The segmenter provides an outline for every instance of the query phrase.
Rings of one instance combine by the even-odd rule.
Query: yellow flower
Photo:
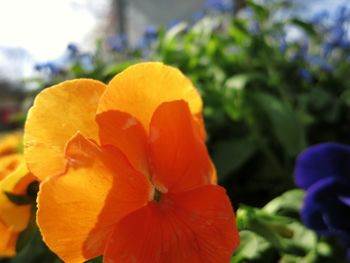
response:
[[[37,221],[45,242],[65,262],[81,262],[103,255],[104,262],[177,263],[183,262],[220,263],[228,262],[239,241],[233,209],[224,189],[216,184],[216,174],[205,145],[205,131],[202,119],[202,99],[190,81],[177,69],[158,63],[142,63],[131,67],[119,74],[107,85],[94,80],[83,79],[67,81],[42,91],[37,97],[27,119],[24,138],[26,159],[31,172],[43,181],[38,194],[38,206]]]
[[[21,138],[20,133],[16,133],[4,136],[0,140],[0,151],[1,155],[0,160],[0,238],[0,256],[7,257],[14,256],[15,254],[16,242],[19,234],[27,227],[30,217],[31,205],[17,205],[10,201],[8,194],[15,195],[25,195],[28,185],[35,179],[28,170],[25,163],[24,158],[21,154],[15,153],[19,145],[20,139]]]

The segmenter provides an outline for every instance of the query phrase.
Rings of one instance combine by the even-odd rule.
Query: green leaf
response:
[[[304,31],[312,36],[317,36],[317,33],[312,23],[308,23],[297,18],[291,18],[287,23],[293,24],[299,27],[304,30]]]
[[[269,10],[265,7],[262,5],[257,4],[256,1],[255,1],[250,0],[246,1],[248,6],[251,8],[259,19],[260,21],[264,21],[268,19],[269,15]]]
[[[128,61],[118,64],[112,64],[108,66],[104,69],[103,74],[102,72],[103,77],[108,77],[116,75],[118,73],[119,73],[128,67],[134,64],[137,61]]]
[[[280,196],[277,197],[264,206],[263,210],[264,210],[270,213],[285,216],[289,216],[298,217],[300,209],[301,209],[304,197],[304,191],[300,189],[294,189],[284,193]]]
[[[98,257],[94,259],[88,261],[85,263],[102,263],[103,261],[103,257],[101,256],[99,257]]]
[[[5,194],[10,201],[15,204],[19,206],[23,205],[27,205],[33,203],[33,198],[27,195],[17,195],[9,192],[5,192]]]
[[[312,231],[307,229],[306,227],[296,220],[292,218],[273,214],[260,209],[250,207],[241,205],[237,212],[237,223],[240,230],[250,230],[261,236],[282,254],[290,254],[303,257],[316,248],[317,238],[316,234]]]
[[[257,92],[252,95],[253,99],[259,109],[265,113],[270,122],[272,132],[276,138],[283,147],[288,155],[292,157],[296,156],[300,152],[306,147],[306,141],[304,128],[297,114],[288,106],[284,103],[276,98],[266,93]]]
[[[214,162],[217,167],[220,180],[224,180],[227,176],[233,172],[237,171],[243,164],[251,158],[258,149],[256,144],[248,138],[236,138],[238,139],[233,139],[217,142],[213,147],[213,158]]]
[[[245,94],[244,90],[249,82],[256,82],[260,81],[264,82],[266,80],[263,74],[257,73],[244,73],[242,74],[238,74],[231,77],[227,79],[225,83],[224,102],[224,107],[225,111],[228,115],[233,121],[238,121],[244,118],[244,112],[246,104],[245,98],[244,94]]]
[[[178,23],[174,26],[168,31],[166,32],[163,40],[165,45],[169,44],[169,42],[173,41],[178,35],[184,32],[188,27],[188,23],[184,22],[179,22],[181,23]]]
[[[43,243],[42,238],[38,229],[35,226],[35,230],[30,239],[29,242],[27,242],[25,247],[13,258],[8,262],[12,263],[60,263],[62,262],[54,253],[49,250],[47,246]]]
[[[250,262],[262,262],[262,259],[265,263],[272,262],[273,257],[272,252],[272,247],[265,239],[258,235],[253,232],[246,230],[239,232],[240,238],[240,244],[234,255],[231,260],[231,263]]]
[[[23,195],[20,195],[14,194],[10,192],[4,192],[8,199],[13,203],[19,206],[24,205],[32,204],[35,203],[36,198],[38,190],[39,190],[39,184],[36,180],[28,185],[27,190],[26,188],[27,193]]]
[[[244,73],[242,74],[238,74],[231,77],[227,79],[225,84],[226,88],[231,89],[241,89],[245,88],[247,84],[251,81],[256,81],[258,80],[265,81],[266,79],[264,75],[259,73]]]

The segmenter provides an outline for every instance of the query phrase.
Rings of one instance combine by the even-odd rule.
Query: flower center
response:
[[[160,202],[161,197],[162,193],[157,189],[155,187],[153,200],[158,203],[159,202]]]

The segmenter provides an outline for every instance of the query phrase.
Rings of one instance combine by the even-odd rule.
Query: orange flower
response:
[[[160,262],[208,262],[217,263],[228,262],[239,241],[232,207],[224,189],[216,185],[215,169],[208,155],[204,142],[205,134],[201,114],[203,102],[191,82],[176,69],[162,64],[149,62],[135,65],[116,76],[107,86],[94,80],[82,79],[65,82],[45,90],[38,95],[28,117],[25,130],[25,156],[30,169],[36,176],[43,180],[38,196],[38,208],[37,221],[45,243],[66,262],[82,262],[103,254],[105,262]]]
[[[0,141],[0,152],[4,153],[0,158],[0,238],[0,256],[6,256],[4,257],[14,256],[15,254],[16,241],[19,235],[28,225],[30,217],[31,205],[23,205],[19,206],[11,202],[6,194],[9,193],[16,195],[25,195],[27,187],[34,179],[26,167],[24,159],[22,155],[14,153],[18,147],[20,139],[20,134],[16,133],[3,137]]]

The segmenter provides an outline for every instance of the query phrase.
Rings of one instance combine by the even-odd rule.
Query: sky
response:
[[[96,27],[105,16],[108,9],[109,0],[0,0],[0,75],[10,79],[20,76],[28,77],[33,73],[33,64],[50,60],[57,59],[65,50],[69,43],[85,44],[90,41],[92,44],[93,34]]]
[[[0,47],[19,47],[28,49],[32,56],[38,59],[42,59],[51,58],[61,52],[66,47],[67,43],[74,42],[80,42],[89,35],[95,26],[98,20],[98,7],[92,8],[88,2],[97,4],[97,1],[77,0],[0,0]],[[105,0],[99,0],[100,3],[108,1]],[[104,9],[102,5],[100,9]]]

